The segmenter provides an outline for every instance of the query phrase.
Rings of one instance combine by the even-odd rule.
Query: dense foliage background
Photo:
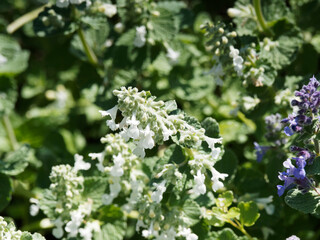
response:
[[[206,117],[213,117],[219,124],[220,135],[223,139],[224,155],[215,166],[217,170],[229,175],[224,182],[224,190],[232,190],[236,203],[243,201],[253,201],[257,204],[260,216],[253,226],[245,228],[250,235],[259,239],[284,239],[294,234],[305,240],[320,239],[318,200],[312,210],[295,205],[288,206],[283,196],[278,197],[276,185],[281,183],[277,176],[283,169],[289,148],[286,139],[278,145],[274,142],[288,138],[281,130],[275,139],[266,138],[266,134],[270,129],[266,128],[265,117],[276,113],[280,114],[280,119],[286,118],[292,111],[290,104],[295,92],[313,75],[318,76],[320,45],[320,0],[271,0],[261,1],[261,10],[266,26],[261,23],[253,2],[249,0],[227,1],[212,0],[166,1],[137,0],[93,1],[91,10],[87,12],[80,7],[59,8],[43,0],[0,0],[0,54],[8,60],[0,64],[0,172],[0,215],[13,219],[18,228],[25,231],[41,233],[47,239],[55,239],[51,233],[53,227],[42,210],[35,216],[30,215],[30,198],[42,198],[42,190],[50,187],[49,175],[53,166],[61,164],[73,165],[75,153],[83,155],[104,151],[99,139],[111,131],[98,111],[113,108],[117,100],[112,91],[123,86],[131,86],[151,92],[159,100],[175,100],[180,109],[202,122]],[[239,239],[244,233],[226,223],[225,227],[231,228],[234,233],[223,237],[206,236],[206,232],[220,232],[224,224],[211,224],[202,220],[192,228],[200,239]],[[112,239],[144,239],[135,229],[136,219],[129,215],[125,233]],[[137,26],[147,26],[147,39],[140,48],[135,43]],[[235,59],[229,53],[230,46],[235,47],[243,59],[242,74],[237,73]],[[100,2],[111,3],[117,6],[117,13],[108,17],[99,7]],[[271,147],[258,162],[254,142]],[[212,203],[214,197],[221,191],[199,199],[200,206]],[[162,154],[166,146],[147,151],[147,157]],[[82,38],[83,37],[96,58],[90,58]],[[227,42],[223,43],[221,36],[227,37]],[[25,19],[19,17],[29,13]],[[11,23],[20,18],[20,22]],[[258,150],[258,158],[262,150]]]

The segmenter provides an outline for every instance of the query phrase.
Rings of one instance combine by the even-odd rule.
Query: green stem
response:
[[[11,145],[12,150],[16,150],[18,147],[18,143],[15,136],[14,131],[11,124],[10,120],[7,115],[4,115],[2,118],[2,122],[7,134],[9,140]]]
[[[39,13],[43,11],[46,6],[48,6],[48,4],[46,4],[42,6],[25,14],[17,19],[7,26],[7,32],[10,34],[14,33],[17,30],[24,25],[32,21],[36,18],[38,17]]]
[[[317,139],[314,139],[314,143],[315,149],[316,154],[319,156],[319,151],[320,153],[319,147],[319,143]]]
[[[236,222],[236,223],[229,219],[228,218],[227,222],[239,230],[246,236],[251,240],[252,238],[243,227],[235,218]]]
[[[266,22],[264,18],[262,13],[261,4],[260,0],[253,0],[253,3],[259,26],[260,26],[265,34],[269,36],[272,35],[272,34],[269,28],[268,27]]]
[[[96,56],[91,48],[88,44],[85,38],[84,32],[83,31],[81,27],[79,27],[78,32],[78,34],[82,43],[83,46],[86,54],[90,63],[95,66],[99,65],[98,64],[98,60]]]

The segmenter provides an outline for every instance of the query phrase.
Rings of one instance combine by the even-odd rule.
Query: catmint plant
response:
[[[279,179],[285,183],[277,186],[279,196],[283,195],[286,189],[296,187],[303,192],[306,192],[310,190],[315,190],[317,193],[316,184],[312,177],[306,171],[307,165],[313,165],[315,156],[319,153],[319,145],[317,137],[318,125],[319,102],[320,92],[318,88],[320,84],[316,78],[312,77],[307,85],[304,85],[300,90],[295,92],[296,99],[292,100],[291,104],[295,109],[294,113],[287,118],[283,119],[282,123],[286,125],[284,129],[285,134],[292,137],[297,134],[301,146],[292,145],[290,149],[296,156],[287,159],[282,165],[287,169],[283,172],[279,173]]]

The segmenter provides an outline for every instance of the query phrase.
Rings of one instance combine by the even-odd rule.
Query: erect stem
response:
[[[259,26],[260,26],[265,34],[269,36],[272,35],[272,34],[264,18],[262,13],[261,4],[260,0],[253,0],[253,3]]]
[[[320,152],[319,145],[319,141],[316,139],[314,139],[314,143],[315,151],[317,155],[318,157],[319,155],[319,150]]]
[[[252,238],[243,227],[239,222],[239,220],[238,222],[235,218],[236,223],[234,222],[230,219],[228,219],[227,222],[231,224],[233,226],[239,230],[246,236],[250,239],[252,239]]]
[[[99,65],[98,64],[98,60],[96,56],[91,48],[88,44],[85,38],[84,32],[83,31],[81,27],[81,25],[78,30],[79,31],[77,31],[83,46],[86,54],[90,63],[95,66]]]
[[[2,122],[7,134],[9,141],[11,145],[12,150],[16,150],[18,147],[18,143],[15,136],[14,131],[11,124],[10,120],[7,115],[4,115],[2,118]]]
[[[10,34],[14,33],[17,30],[24,25],[34,20],[38,16],[40,12],[42,12],[45,7],[49,5],[47,4],[44,5],[27,13],[23,15],[11,23],[7,26],[7,32]]]

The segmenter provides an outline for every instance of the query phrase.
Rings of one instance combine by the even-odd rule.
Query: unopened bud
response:
[[[237,16],[241,15],[241,11],[239,9],[233,8],[229,8],[227,11],[228,16],[232,18],[235,17],[239,17]]]
[[[156,17],[159,17],[160,16],[160,12],[158,11],[151,11],[151,14]]]
[[[223,36],[222,38],[222,42],[223,44],[227,44],[228,42],[228,41],[227,37]]]
[[[218,30],[220,33],[224,33],[224,29],[223,28],[219,28]]]
[[[218,41],[214,44],[217,46],[220,46],[220,41]]]

